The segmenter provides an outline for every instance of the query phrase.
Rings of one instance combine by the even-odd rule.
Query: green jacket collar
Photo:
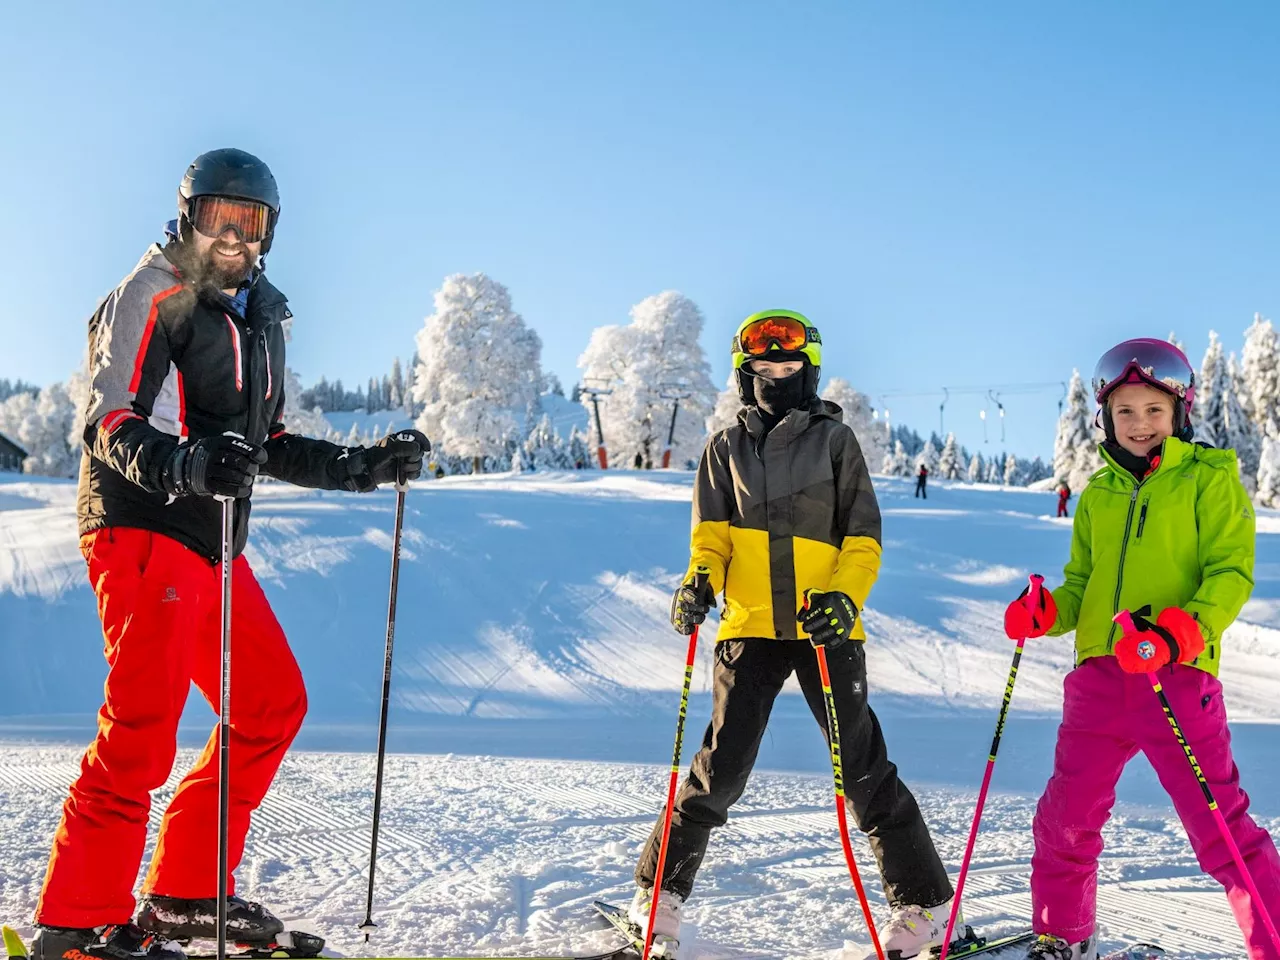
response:
[[[1170,436],[1162,443],[1158,466],[1144,480],[1150,479],[1170,471],[1186,460],[1195,458],[1194,445]],[[1132,474],[1118,463],[1106,449],[1104,445],[1100,444],[1098,450],[1106,465],[1094,475],[1095,478],[1110,472],[1128,484],[1136,486],[1137,482]]]

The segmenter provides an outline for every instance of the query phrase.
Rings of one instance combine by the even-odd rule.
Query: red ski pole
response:
[[[672,817],[681,763],[683,736],[692,681],[699,631],[699,627],[695,625],[689,639],[681,699],[661,837],[650,904],[649,916],[641,960],[649,960],[654,933],[658,899],[661,894],[661,887],[669,841]],[[709,581],[709,574],[698,571],[692,583],[701,596]]]
[[[1280,951],[1280,934],[1259,892],[1253,877],[1215,799],[1211,789],[1174,713],[1171,705],[1156,674],[1152,672],[1147,675],[1173,732],[1187,759],[1220,832],[1244,881],[1245,885],[1274,945]],[[1134,631],[1131,612],[1125,609],[1112,618],[1126,633]]]
[[[851,843],[847,820],[839,731],[825,648],[819,644],[815,649],[826,707],[828,721],[829,739],[835,788],[837,818],[843,850],[855,890],[858,896],[867,926],[879,960],[885,960],[885,955],[876,930],[867,898],[856,863]]]
[[[939,959],[946,960],[959,913],[962,895],[976,840],[1008,712],[1022,654],[1027,638],[1023,637],[1017,642],[981,787],[963,858]],[[1030,575],[1026,602],[1029,610],[1034,613],[1038,605],[1044,577],[1037,574]]]

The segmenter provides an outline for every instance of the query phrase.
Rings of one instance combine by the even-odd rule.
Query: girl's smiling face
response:
[[[1146,384],[1126,384],[1116,388],[1107,401],[1117,442],[1129,453],[1139,456],[1146,456],[1174,433],[1174,399],[1170,394]]]

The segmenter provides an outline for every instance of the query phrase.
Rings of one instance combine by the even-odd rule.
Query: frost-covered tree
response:
[[[416,419],[421,407],[415,399],[415,386],[421,362],[415,354],[409,365],[405,380],[403,395],[403,408],[405,415]]]
[[[894,443],[893,453],[885,455],[883,463],[882,472],[888,476],[909,477],[913,474],[911,457],[908,453],[902,440],[898,439]]]
[[[1082,490],[1090,477],[1103,463],[1097,451],[1098,432],[1094,426],[1093,405],[1078,370],[1075,370],[1069,384],[1066,408],[1058,421],[1053,460],[1053,475],[1066,480],[1073,490]]]
[[[571,428],[570,436],[567,442],[569,464],[574,469],[594,469],[596,462],[595,454],[588,435],[582,431],[576,425]]]
[[[64,384],[56,383],[42,389],[34,396],[26,392],[16,393],[0,404],[0,431],[26,450],[28,457],[24,464],[24,472],[55,477],[73,477],[79,465],[81,448],[78,443],[74,448],[68,443],[76,417],[76,409]]]
[[[706,431],[710,436],[737,423],[738,414],[743,408],[737,384],[736,372],[731,371],[725,388],[717,395],[712,412],[707,418],[705,423]]]
[[[1005,458],[1003,474],[1003,483],[1007,486],[1015,486],[1020,484],[1021,480],[1021,473],[1017,457],[1010,452]]]
[[[1226,394],[1223,406],[1224,440],[1223,445],[1236,451],[1241,479],[1251,496],[1256,490],[1258,470],[1260,463],[1260,439],[1257,427],[1244,410],[1242,399],[1245,389],[1243,377],[1234,351],[1229,357],[1227,364],[1229,388]]]
[[[822,392],[822,398],[841,407],[844,423],[852,428],[868,464],[880,464],[889,450],[888,431],[875,415],[870,399],[864,394],[858,391],[845,379],[837,377],[831,379]]]
[[[666,445],[674,400],[662,395],[674,387],[687,394],[680,402],[672,446],[672,463],[699,458],[706,441],[706,419],[712,411],[716,395],[700,340],[704,320],[695,302],[675,291],[667,291],[647,298],[630,309],[631,323],[597,328],[578,363],[586,382],[611,382],[612,392],[600,398],[600,413],[611,466],[630,467],[638,452],[646,464],[658,461]]]
[[[960,453],[954,433],[948,433],[941,452],[938,459],[937,472],[941,478],[951,480],[960,479],[961,469]]]
[[[1000,462],[996,457],[992,457],[987,464],[985,482],[989,484],[996,485],[1001,484],[1003,477]]]
[[[1280,437],[1280,342],[1271,321],[1265,319],[1259,314],[1255,314],[1254,323],[1246,330],[1242,358],[1242,370],[1245,387],[1245,410],[1257,426],[1261,437]]]
[[[936,476],[938,469],[939,454],[931,437],[914,460],[914,472],[918,472],[920,465],[925,466],[931,476]]]
[[[1267,435],[1263,440],[1261,449],[1260,464],[1257,475],[1257,484],[1256,499],[1261,505],[1269,507],[1280,507],[1280,437]]]
[[[473,468],[479,470],[485,458],[509,457],[521,439],[531,409],[537,404],[543,377],[540,362],[541,340],[513,309],[507,288],[482,273],[448,276],[434,298],[434,313],[428,316],[417,336],[418,356],[421,364],[414,388],[414,398],[424,406],[415,426],[455,455],[472,458]]]
[[[1222,344],[1216,332],[1211,330],[1209,334],[1210,343],[1202,362],[1200,374],[1196,388],[1194,418],[1196,438],[1215,447],[1226,447],[1225,407],[1228,397],[1232,390]]]
[[[1177,338],[1175,331],[1170,331],[1168,338],[1168,342],[1172,344],[1180,350],[1182,350],[1185,354],[1185,347],[1183,342]]]
[[[528,469],[541,471],[569,469],[572,465],[569,461],[568,451],[564,442],[553,426],[549,415],[543,414],[531,431],[522,446],[524,461]]]
[[[970,460],[967,472],[967,480],[971,483],[984,482],[986,465],[981,452],[973,454]]]

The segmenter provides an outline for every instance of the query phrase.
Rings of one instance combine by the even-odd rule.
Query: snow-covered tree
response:
[[[961,474],[960,454],[954,433],[948,433],[941,452],[938,459],[937,472],[941,478],[951,480],[959,479]]]
[[[845,379],[837,377],[831,379],[821,394],[822,398],[841,407],[843,414],[843,422],[852,428],[858,440],[866,462],[870,465],[880,464],[889,450],[889,440],[888,431],[875,415],[870,399],[864,394],[858,391]]]
[[[976,483],[983,482],[985,478],[986,465],[981,452],[974,453],[969,463],[967,474],[967,480],[971,483]]]
[[[707,417],[705,426],[708,434],[712,435],[737,423],[738,414],[743,407],[738,389],[736,372],[731,371],[725,388],[720,391],[716,398],[712,413]]]
[[[1168,338],[1168,342],[1172,344],[1180,350],[1182,350],[1185,354],[1185,347],[1183,342],[1177,338],[1175,331],[1170,331]]]
[[[544,414],[537,422],[522,446],[524,461],[530,470],[563,470],[571,467],[565,443],[554,428],[549,415]]]
[[[924,444],[924,447],[914,459],[914,472],[918,472],[920,466],[924,464],[931,476],[936,476],[938,469],[939,454],[932,438]]]
[[[1257,426],[1245,412],[1242,399],[1245,389],[1243,377],[1234,351],[1228,358],[1227,366],[1229,386],[1223,404],[1224,446],[1236,450],[1241,480],[1251,495],[1256,491],[1261,447]]]
[[[882,472],[888,476],[908,477],[912,475],[912,462],[902,440],[898,439],[894,443],[893,452],[886,455],[883,461]]]
[[[575,425],[571,430],[570,436],[567,442],[569,463],[573,469],[594,469],[597,464],[596,454],[588,435],[583,432]]]
[[[1246,412],[1257,426],[1261,437],[1280,437],[1280,342],[1271,321],[1265,319],[1259,314],[1255,314],[1254,323],[1246,330],[1242,358],[1242,370],[1245,387],[1244,400]]]
[[[1000,460],[994,456],[987,463],[985,482],[989,484],[996,485],[1002,483],[1003,478]]]
[[[1210,343],[1202,362],[1200,374],[1196,388],[1194,416],[1196,438],[1215,447],[1226,446],[1225,407],[1231,386],[1222,344],[1215,330],[1209,332]]]
[[[403,395],[403,408],[405,415],[416,419],[420,408],[415,398],[415,386],[421,363],[416,354],[409,365],[405,380]]]
[[[1017,457],[1010,452],[1006,457],[1004,464],[1003,477],[1003,483],[1007,486],[1015,486],[1020,484],[1021,480],[1021,474]]]
[[[1269,435],[1263,438],[1257,481],[1256,499],[1261,505],[1269,507],[1280,507],[1280,437]]]
[[[81,446],[78,440],[74,449],[69,443],[76,417],[76,408],[64,384],[56,383],[42,389],[34,396],[27,392],[15,393],[0,404],[0,431],[26,450],[28,457],[24,464],[24,472],[55,477],[73,477],[80,463]]]
[[[1068,389],[1067,405],[1058,423],[1054,449],[1053,474],[1059,478],[1065,479],[1073,490],[1083,490],[1089,478],[1103,463],[1097,451],[1098,432],[1094,426],[1093,405],[1078,370],[1073,373]]]
[[[675,291],[667,291],[647,298],[631,308],[629,325],[597,327],[578,363],[587,382],[610,382],[613,392],[600,398],[601,418],[611,465],[629,468],[638,452],[646,464],[658,461],[666,444],[674,400],[664,395],[674,387],[688,395],[680,401],[672,447],[673,464],[700,457],[706,438],[706,419],[712,411],[716,395],[700,340],[704,320],[695,302]]]
[[[284,400],[285,405],[283,413],[285,428],[289,433],[299,436],[325,438],[332,429],[321,408],[317,405],[308,409],[302,406],[301,399],[304,393],[298,375],[290,368],[286,367],[286,376]]]
[[[541,340],[513,309],[507,288],[482,273],[448,276],[434,298],[435,309],[417,335],[418,357],[421,363],[414,387],[414,398],[424,406],[415,426],[453,454],[470,457],[478,470],[485,458],[509,457],[522,437],[530,411],[537,403],[543,379],[540,363]]]

